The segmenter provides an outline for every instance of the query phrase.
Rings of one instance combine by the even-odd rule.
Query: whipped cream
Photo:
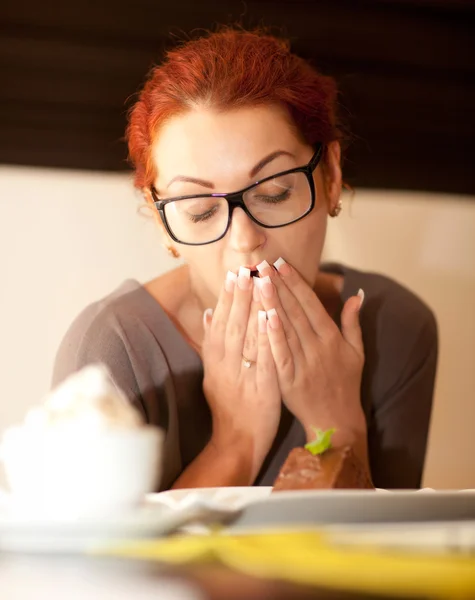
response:
[[[86,515],[109,515],[111,511],[128,510],[142,502],[144,494],[155,490],[161,474],[163,435],[160,429],[145,424],[139,412],[115,384],[107,368],[101,364],[93,364],[71,375],[45,397],[43,402],[29,411],[22,423],[7,429],[3,434],[0,455],[11,492],[7,499],[8,509],[23,517],[38,519],[70,521]]]
[[[26,415],[23,426],[30,431],[37,433],[66,428],[81,429],[87,432],[100,431],[112,428],[135,428],[144,425],[143,420],[138,410],[134,408],[123,392],[114,383],[106,366],[101,364],[94,364],[85,367],[67,378],[58,386],[48,394],[41,405],[31,409]]]

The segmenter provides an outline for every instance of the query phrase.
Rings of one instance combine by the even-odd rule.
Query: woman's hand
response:
[[[205,334],[202,348],[204,369],[203,390],[211,410],[213,427],[212,441],[218,450],[229,451],[230,445],[235,452],[245,451],[250,461],[250,484],[254,481],[271,446],[277,432],[281,409],[281,397],[267,330],[266,317],[263,311],[258,312],[258,303],[253,300],[253,284],[247,269],[241,269],[239,277],[229,273],[212,316],[209,311],[205,312],[204,323]],[[253,361],[250,367],[246,367],[243,356]]]
[[[261,278],[265,278],[261,285],[261,298],[268,315],[268,334],[283,401],[304,427],[309,440],[313,438],[312,426],[322,429],[336,428],[334,439],[335,445],[352,445],[356,451],[360,450],[362,459],[366,461],[366,423],[360,400],[360,388],[364,357],[364,351],[358,313],[362,302],[362,292],[346,301],[341,317],[341,333],[314,292],[293,267],[279,259],[276,263],[278,271],[266,264],[260,266]]]

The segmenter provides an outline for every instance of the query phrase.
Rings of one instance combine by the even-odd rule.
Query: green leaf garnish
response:
[[[307,443],[304,447],[306,449],[313,455],[317,455],[322,454],[330,448],[331,448],[331,436],[335,433],[336,429],[332,428],[325,431],[312,427],[312,429],[315,433],[316,439],[312,441]]]

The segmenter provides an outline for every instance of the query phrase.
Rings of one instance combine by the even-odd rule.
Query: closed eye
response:
[[[188,218],[194,223],[204,222],[212,218],[217,211],[219,207],[217,205],[212,208],[205,212],[206,213],[196,214],[188,213]]]
[[[263,195],[255,196],[255,200],[263,202],[270,204],[274,204],[282,202],[290,198],[292,189],[288,188],[278,195]]]

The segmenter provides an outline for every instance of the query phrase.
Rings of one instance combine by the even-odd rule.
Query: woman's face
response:
[[[207,109],[198,109],[173,118],[162,127],[153,145],[153,157],[158,175],[154,184],[160,198],[219,192],[234,192],[272,175],[307,164],[315,151],[300,139],[284,109],[277,106],[263,106],[218,113]],[[193,285],[196,291],[208,301],[217,298],[228,270],[236,273],[241,265],[252,269],[265,259],[270,265],[281,257],[294,266],[312,287],[316,279],[326,231],[327,214],[338,202],[341,185],[341,174],[339,164],[339,145],[334,141],[329,147],[325,172],[320,164],[314,172],[315,192],[315,208],[305,217],[292,225],[271,229],[262,227],[251,220],[240,207],[234,210],[230,227],[223,239],[206,245],[190,246],[167,240],[167,245],[173,245],[188,264]],[[272,160],[264,161],[272,155],[276,155]]]

